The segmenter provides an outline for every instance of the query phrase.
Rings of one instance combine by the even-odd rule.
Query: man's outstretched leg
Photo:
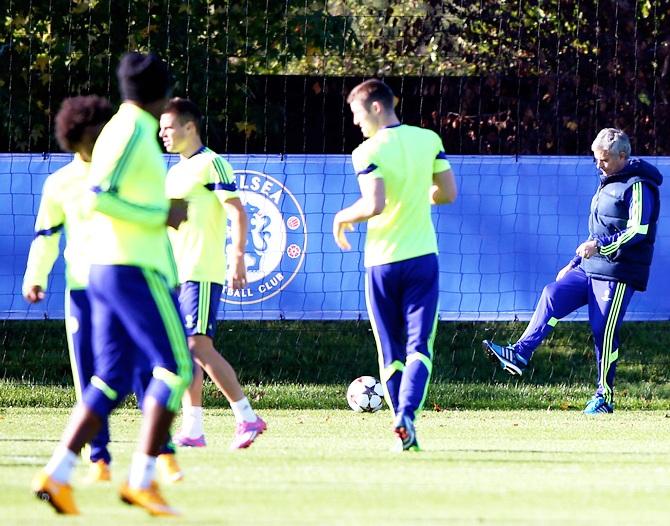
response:
[[[512,375],[521,375],[529,363],[532,356],[536,349],[551,332],[559,320],[588,303],[588,278],[581,268],[575,268],[569,272],[561,279],[545,286],[532,317],[525,331],[516,343],[512,345],[502,345],[486,339],[482,343],[483,349],[491,361],[500,365],[507,372]]]

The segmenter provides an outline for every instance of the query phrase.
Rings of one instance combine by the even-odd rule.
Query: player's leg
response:
[[[66,290],[65,303],[65,312],[68,344],[77,400],[81,402],[83,390],[90,382],[94,372],[94,362],[92,338],[91,306],[86,289]],[[83,453],[91,463],[88,478],[88,482],[108,481],[112,479],[109,466],[111,458],[108,448],[110,438],[108,424],[105,422],[90,444],[90,451]]]
[[[101,267],[93,266],[91,270],[91,284],[96,276],[105,280],[107,300],[115,306],[115,311],[133,342],[132,349],[133,356],[140,351],[148,356],[153,375],[144,395],[142,425],[138,445],[132,459],[128,482],[122,486],[121,497],[124,502],[142,507],[154,515],[173,515],[177,512],[167,505],[161,495],[155,482],[156,459],[169,435],[169,429],[186,388],[190,384],[192,373],[192,361],[186,342],[181,319],[179,315],[175,297],[171,293],[163,276],[158,272],[131,266],[117,266]]]
[[[182,395],[192,378],[192,360],[187,347],[181,319],[178,312],[176,303],[164,279],[159,273],[134,267],[117,267],[118,270],[108,277],[109,288],[115,292],[114,297],[124,326],[132,338],[137,351],[146,354],[145,358],[138,356],[138,362],[147,358],[152,374],[151,379],[147,383],[143,398],[143,411],[146,411],[148,402],[150,412],[146,417],[149,423],[142,435],[140,451],[156,456],[167,440],[169,429],[163,422],[162,410],[154,407],[152,397],[168,413],[173,413],[179,407]]]
[[[194,334],[205,334],[211,322],[211,329],[215,328],[216,318],[212,322],[202,314],[209,314],[209,302],[202,303],[204,299],[211,298],[211,289],[207,287],[207,283],[201,282],[187,282],[180,285],[178,301],[181,315],[184,321],[188,344],[195,361],[193,379],[182,400],[182,421],[180,429],[175,437],[176,443],[181,446],[192,447],[204,447],[206,443],[204,431],[202,399],[202,394],[204,378],[204,372],[193,352],[196,344],[190,337]],[[205,307],[205,312],[200,313],[201,307]]]
[[[488,340],[483,341],[484,349],[492,360],[502,365],[503,369],[512,374],[520,375],[528,364],[533,354],[542,342],[551,332],[559,320],[588,303],[588,278],[581,268],[575,268],[566,274],[561,280],[553,282],[545,286],[531,319],[524,332],[514,345],[505,346]]]
[[[170,436],[167,441],[162,447],[157,458],[157,470],[160,475],[161,480],[167,483],[179,482],[184,479],[184,474],[177,461],[176,456],[176,448]],[[153,373],[147,356],[143,353],[136,351],[136,357],[133,384],[133,391],[136,395],[138,406],[141,410],[144,405],[145,392],[153,377]]]
[[[234,436],[229,449],[243,449],[251,445],[259,435],[263,433],[267,428],[265,421],[255,413],[248,399],[244,394],[234,370],[227,360],[213,348],[212,338],[204,335],[195,335],[188,338],[189,346],[194,358],[228,400],[233,411],[236,421],[236,426]]]
[[[155,471],[161,456],[158,454],[173,421],[176,409],[172,410],[167,408],[156,393],[146,397],[143,406],[143,416],[139,442],[137,449],[133,455],[128,480],[120,487],[120,497],[123,502],[143,508],[154,516],[172,516],[179,515],[178,511],[170,506],[163,497],[155,480]]]
[[[589,318],[593,332],[595,353],[597,368],[597,389],[595,395],[588,403],[584,411],[587,414],[613,413],[614,401],[614,382],[619,351],[619,330],[634,290],[629,286],[620,282],[590,279],[591,291],[589,298]]]
[[[366,269],[365,283],[366,305],[377,348],[381,383],[384,387],[385,398],[395,417],[398,411],[400,387],[405,366],[404,341],[404,326],[401,303],[402,299],[398,277],[395,272],[396,266],[391,264],[370,267]]]
[[[82,448],[95,434],[100,429],[102,422],[101,418],[83,404],[77,404],[70,417],[70,421],[58,445],[45,467],[36,474],[31,483],[31,489],[38,499],[51,505],[59,514],[75,515],[79,513],[78,508],[75,502],[70,481]]]
[[[236,374],[229,362],[215,349],[213,343],[216,327],[216,315],[223,287],[219,284],[207,282],[186,282],[180,287],[179,304],[184,318],[189,347],[195,361],[209,376],[228,400],[236,418],[236,429],[234,438],[231,444],[231,449],[240,449],[248,447],[267,427],[265,423],[253,410],[250,403],[244,394]],[[197,429],[186,442],[184,434],[178,438],[183,445],[196,445],[200,440],[204,446],[204,433],[197,434]],[[191,413],[191,430],[197,417],[203,418],[196,413]],[[182,432],[188,431],[182,427]]]
[[[202,397],[204,378],[204,371],[197,362],[194,365],[193,379],[182,400],[182,420],[179,432],[175,438],[177,444],[182,446],[199,447],[206,445],[204,434],[203,411]]]
[[[433,365],[433,346],[437,328],[439,287],[439,274],[437,257],[434,253],[397,263],[399,277],[403,286],[402,305],[407,337],[405,352],[406,356],[406,363],[399,392],[399,405],[393,429],[402,443],[402,450],[418,450],[419,446],[414,427],[416,415],[422,408],[427,394]]]
[[[91,298],[93,318],[94,361],[95,365],[94,374],[82,394],[82,400],[74,410],[60,443],[47,465],[33,480],[33,490],[39,498],[48,502],[60,513],[71,514],[78,513],[72,494],[70,483],[72,473],[82,447],[92,439],[107,422],[109,414],[123,399],[130,388],[130,376],[132,369],[133,357],[126,354],[129,342],[121,324],[112,311],[93,294]]]
[[[405,413],[410,419],[414,420],[416,412],[422,408],[427,394],[432,369],[433,355],[433,347],[437,326],[439,291],[439,276],[437,255],[432,254],[398,263],[403,267],[404,286],[403,307],[407,337],[406,350],[406,365],[400,389],[399,412]]]

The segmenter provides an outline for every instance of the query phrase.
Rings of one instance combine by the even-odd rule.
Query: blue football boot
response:
[[[404,451],[421,451],[417,439],[414,423],[407,415],[400,413],[396,418],[394,425],[394,432],[398,438],[398,446],[394,450],[399,452]]]
[[[482,347],[484,351],[493,363],[499,363],[505,371],[511,375],[516,375],[521,376],[528,363],[520,354],[515,351],[513,345],[503,346],[488,340],[483,340]]]
[[[609,414],[613,413],[613,404],[608,404],[605,399],[602,395],[596,394],[589,401],[584,409],[583,413],[589,415],[605,414]]]

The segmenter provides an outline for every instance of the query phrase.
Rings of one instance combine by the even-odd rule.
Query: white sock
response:
[[[257,417],[250,404],[247,398],[243,396],[243,398],[237,401],[230,404],[232,409],[235,416],[236,422],[252,422],[256,421]]]
[[[197,438],[204,435],[203,414],[203,408],[200,406],[183,407],[183,418],[181,430],[182,433],[190,438]]]
[[[155,477],[156,465],[156,457],[150,456],[144,453],[136,452],[133,455],[129,474],[128,485],[133,488],[148,488]]]
[[[54,452],[44,471],[51,476],[51,478],[60,483],[69,484],[73,470],[79,458],[74,452],[63,446],[58,446]]]

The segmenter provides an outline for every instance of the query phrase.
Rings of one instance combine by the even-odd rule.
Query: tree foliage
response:
[[[154,51],[168,61],[177,80],[176,93],[193,98],[207,114],[207,140],[217,148],[243,152],[258,151],[347,152],[361,136],[343,119],[344,93],[363,77],[384,76],[401,96],[400,112],[407,123],[420,123],[438,130],[453,153],[586,153],[593,134],[602,126],[620,126],[632,134],[638,153],[669,154],[670,140],[662,125],[670,115],[670,0],[546,0],[534,2],[480,0],[475,2],[423,0],[238,0],[150,0],[142,2],[131,0],[7,0],[0,19],[3,35],[0,51],[0,115],[0,151],[49,151],[55,148],[51,130],[53,117],[63,97],[96,92],[118,102],[114,70],[119,57],[127,50]]]

